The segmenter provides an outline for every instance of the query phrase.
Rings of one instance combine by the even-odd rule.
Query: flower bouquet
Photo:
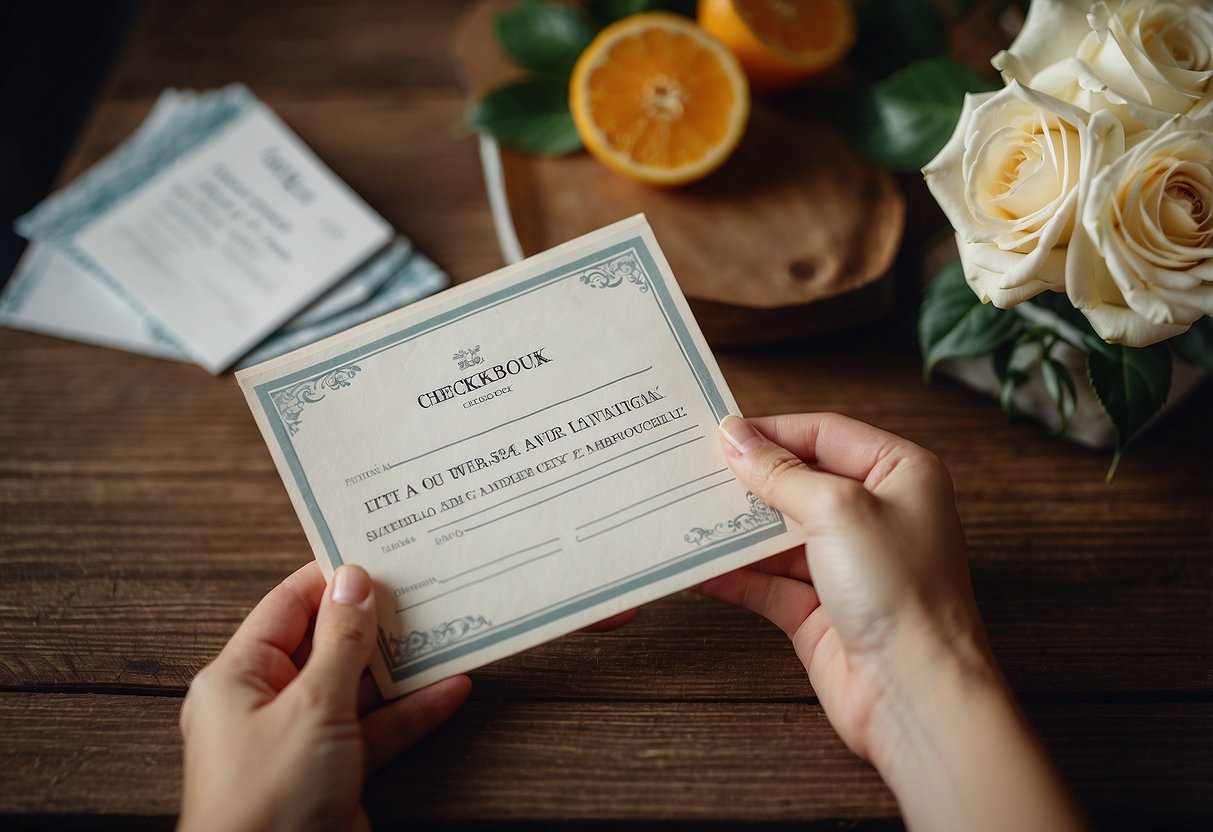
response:
[[[1057,412],[1051,420],[1063,435],[1087,394],[1073,371],[1084,372],[1091,393],[1114,432],[1113,472],[1122,450],[1168,401],[1177,372],[1188,385],[1213,365],[1213,160],[1213,13],[1205,3],[1176,0],[1034,0],[1014,44],[992,58],[1006,85],[996,91],[968,93],[950,139],[923,170],[928,187],[954,227],[960,261],[942,267],[928,289],[920,314],[919,331],[927,374],[941,361],[980,360],[999,386],[1008,411],[1020,388],[1036,378]]]

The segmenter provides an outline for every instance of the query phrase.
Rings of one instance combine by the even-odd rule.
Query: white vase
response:
[[[1075,380],[1077,391],[1076,405],[1064,438],[1093,449],[1113,448],[1117,439],[1115,427],[1096,399],[1087,379],[1085,353],[1063,342],[1058,342],[1050,354],[1065,366]],[[1061,419],[1056,405],[1047,392],[1038,361],[1029,367],[1026,380],[1015,389],[1012,402],[1014,409],[1041,422],[1055,433],[1060,427]],[[935,366],[939,373],[996,399],[1000,398],[1002,385],[994,370],[992,354],[976,358],[945,360]],[[1165,413],[1174,408],[1195,389],[1206,374],[1202,368],[1178,358],[1172,353],[1173,366],[1171,387],[1167,400],[1146,429]],[[1072,342],[1081,343],[1080,334],[1065,321],[1049,311],[1029,304],[1022,304],[1015,309],[1033,323],[1050,327]]]

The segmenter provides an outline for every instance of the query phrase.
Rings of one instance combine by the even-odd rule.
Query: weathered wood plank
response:
[[[272,538],[189,536],[195,554],[172,542],[171,535],[144,530],[146,544],[126,544],[126,563],[114,564],[97,548],[71,559],[30,550],[9,554],[0,572],[0,687],[115,690],[123,688],[179,690],[218,650],[259,596],[297,563],[300,555],[280,548]],[[1213,691],[1209,628],[1194,626],[1213,604],[1209,570],[1202,559],[1168,560],[1169,573],[1148,560],[974,562],[975,582],[995,650],[1019,694],[1037,698],[1061,695]],[[813,694],[783,635],[757,617],[686,592],[648,606],[624,631],[603,635],[573,635],[497,663],[475,674],[497,696],[508,698],[625,698],[747,700],[802,698]],[[265,558],[250,562],[240,549],[266,551]],[[131,562],[137,552],[144,556],[142,565]]]
[[[365,797],[373,818],[388,823],[435,824],[492,818],[498,821],[696,821],[803,822],[856,816],[874,818],[895,816],[897,807],[875,772],[851,755],[833,733],[819,707],[807,704],[567,703],[498,702],[474,693],[472,702],[445,728],[373,779]],[[0,694],[0,770],[6,771],[6,787],[0,794],[0,814],[168,816],[175,812],[178,798],[179,752],[175,721],[180,700],[164,697]],[[1203,704],[1054,704],[1033,706],[1029,713],[1086,807],[1109,827],[1131,828],[1144,822],[1169,828],[1196,828],[1213,821],[1213,795],[1206,787],[1213,772],[1213,705]]]
[[[1086,805],[1109,827],[1208,828],[1213,822],[1213,733],[1208,696],[1213,680],[1209,556],[1213,554],[1212,385],[1134,445],[1111,487],[1102,482],[1108,458],[1049,438],[1033,425],[1002,420],[994,403],[947,382],[923,386],[913,331],[916,288],[903,280],[900,309],[884,324],[855,335],[770,349],[721,353],[721,364],[745,413],[838,410],[907,436],[937,451],[953,470],[979,594],[996,651]],[[265,590],[310,556],[292,509],[235,384],[195,368],[0,329],[0,642],[0,687],[179,692]],[[683,829],[745,820],[780,829],[850,813],[883,827],[894,811],[886,791],[832,736],[782,635],[742,612],[684,594],[650,606],[622,633],[566,638],[477,672],[474,700],[449,728],[374,783],[368,795],[377,821],[438,829],[495,818],[497,828],[604,828],[599,822],[641,819]],[[209,3],[152,2],[61,177],[71,179],[133,129],[164,85],[214,87],[239,78],[251,86],[359,193],[459,281],[500,265],[473,141],[458,130],[463,104],[447,49],[458,3],[218,1]],[[156,827],[171,824],[177,798],[176,699],[172,697],[0,692],[0,825]]]
[[[251,418],[230,379],[211,379],[193,368],[4,331],[0,343],[12,360],[0,373],[0,395],[6,414],[0,426],[0,686],[181,687],[217,650],[261,594],[308,557],[306,542]],[[1162,468],[1180,473],[1172,483],[1148,469],[1121,472],[1122,481],[1109,489],[1087,465],[1094,487],[1071,473],[1092,456],[1060,445],[1048,451],[1069,459],[1054,475],[1035,468],[1040,484],[1034,494],[1012,459],[998,465],[997,482],[1022,485],[1017,524],[992,488],[971,485],[978,472],[960,451],[952,455],[961,507],[969,529],[975,577],[993,640],[1016,686],[1025,693],[1210,690],[1212,641],[1207,628],[1190,626],[1213,606],[1213,589],[1200,541],[1209,531],[1199,458],[1175,459],[1182,450],[1148,437],[1140,453],[1167,456]],[[804,696],[804,682],[778,634],[745,616],[701,603],[668,600],[647,611],[623,635],[564,640],[487,671],[507,688],[551,690],[556,695],[630,695],[636,679],[665,679],[665,696]],[[1056,444],[1026,428],[996,424],[999,432],[1023,431],[1023,444]],[[76,384],[73,396],[62,396],[63,378],[105,378],[105,384]],[[1190,436],[1191,416],[1179,414],[1180,430]],[[947,400],[933,410],[941,420],[950,413]],[[1135,516],[1135,532],[1114,514]],[[1018,540],[1023,553],[1013,560],[1008,550]],[[1109,523],[1121,538],[1111,547]]]

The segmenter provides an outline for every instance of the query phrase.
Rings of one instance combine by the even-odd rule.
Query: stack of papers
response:
[[[239,84],[211,92],[165,91],[141,126],[108,157],[17,221],[16,230],[32,242],[0,298],[0,324],[154,356],[192,361],[213,373],[264,361],[381,315],[446,287],[449,279],[334,175],[270,109]]]

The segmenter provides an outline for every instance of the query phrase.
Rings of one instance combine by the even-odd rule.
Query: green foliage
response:
[[[848,58],[848,62],[870,77],[883,78],[893,71],[916,61],[939,56],[946,50],[946,34],[944,22],[934,3],[929,0],[860,0],[855,6],[858,25],[858,39]]]
[[[1016,310],[1004,310],[982,305],[964,280],[959,260],[943,266],[929,287],[919,315],[919,337],[927,376],[939,360],[990,355],[994,371],[1001,384],[1000,399],[1003,410],[1010,416],[1015,390],[1027,380],[1033,367],[1039,368],[1043,384],[1059,415],[1059,435],[1064,434],[1077,407],[1078,383],[1063,363],[1054,356],[1054,348],[1066,343],[1086,353],[1087,382],[1117,431],[1117,447],[1108,476],[1111,480],[1124,450],[1159,411],[1170,393],[1172,372],[1171,350],[1200,366],[1213,369],[1213,320],[1203,318],[1184,336],[1142,349],[1110,344],[1097,337],[1086,318],[1071,305],[1064,294],[1045,292],[1028,303],[1055,313],[1080,333],[1080,339],[1057,332],[1053,326],[1036,324]]]
[[[1007,417],[1012,416],[1014,391],[1026,381],[1033,366],[1039,367],[1046,391],[1058,411],[1059,421],[1057,435],[1064,435],[1077,405],[1077,385],[1072,375],[1063,363],[1054,357],[1053,350],[1065,341],[1049,328],[1042,326],[1025,326],[1013,340],[1004,341],[993,353],[993,367],[1001,383],[1000,404]],[[1018,313],[1009,310],[1006,315],[1019,318]]]
[[[696,0],[587,0],[585,6],[591,20],[600,27],[636,13],[658,10],[669,11],[691,17],[695,16]]]
[[[518,66],[541,75],[567,79],[578,57],[594,36],[594,29],[583,15],[571,9],[534,0],[526,0],[518,5],[497,15],[494,24],[497,39],[509,58]]]
[[[1040,364],[1043,381],[1047,392],[1057,409],[1060,420],[1057,435],[1061,436],[1065,434],[1076,407],[1078,394],[1076,382],[1067,368],[1046,351],[1041,355]]]
[[[581,141],[568,108],[567,97],[567,83],[558,80],[538,78],[508,85],[492,91],[474,106],[467,116],[467,124],[471,129],[489,134],[505,145],[535,154],[560,155],[581,148]]]
[[[588,0],[585,4],[586,10],[591,20],[599,26],[604,26],[630,15],[651,10],[655,5],[654,0]]]
[[[1074,306],[1067,295],[1063,292],[1045,291],[1025,302],[1046,310],[1067,323],[1088,339],[1092,338],[1099,340],[1085,315]],[[1078,348],[1082,348],[1083,344],[1073,344]]]
[[[959,261],[954,261],[942,267],[929,286],[921,308],[918,326],[919,340],[924,359],[924,375],[928,376],[940,360],[975,357],[992,352],[1003,342],[1014,335],[1021,325],[1018,317],[990,305],[982,304],[966,282]]]
[[[526,152],[544,155],[558,155],[570,152],[582,146],[569,110],[567,100],[569,79],[577,60],[600,28],[616,20],[639,12],[660,9],[694,16],[695,0],[587,0],[585,14],[569,6],[541,0],[524,0],[516,6],[498,14],[494,21],[495,35],[504,52],[518,66],[534,74],[530,79],[494,90],[471,108],[465,120],[469,128],[492,137],[502,144]]]
[[[950,138],[962,109],[965,93],[996,89],[996,82],[949,58],[936,58],[912,64],[871,87],[861,95],[849,126],[852,137],[861,153],[874,162],[897,169],[916,170],[928,163]]]
[[[1141,348],[1103,344],[1100,348],[1091,350],[1087,357],[1087,371],[1089,382],[1099,402],[1112,421],[1117,431],[1117,449],[1108,475],[1109,480],[1114,473],[1121,454],[1142,428],[1160,409],[1165,402],[1170,390],[1172,371],[1171,353],[1163,343]]]
[[[526,0],[516,6],[498,14],[494,20],[494,31],[501,48],[516,65],[533,73],[532,78],[492,90],[469,110],[464,123],[471,129],[489,135],[505,146],[540,155],[559,155],[579,149],[582,145],[568,106],[568,80],[577,59],[593,38],[596,28],[585,15],[573,8],[539,0]]]
[[[1167,342],[1180,357],[1189,362],[1208,370],[1213,371],[1213,318],[1203,317],[1194,323],[1190,329],[1185,333],[1172,339]]]

